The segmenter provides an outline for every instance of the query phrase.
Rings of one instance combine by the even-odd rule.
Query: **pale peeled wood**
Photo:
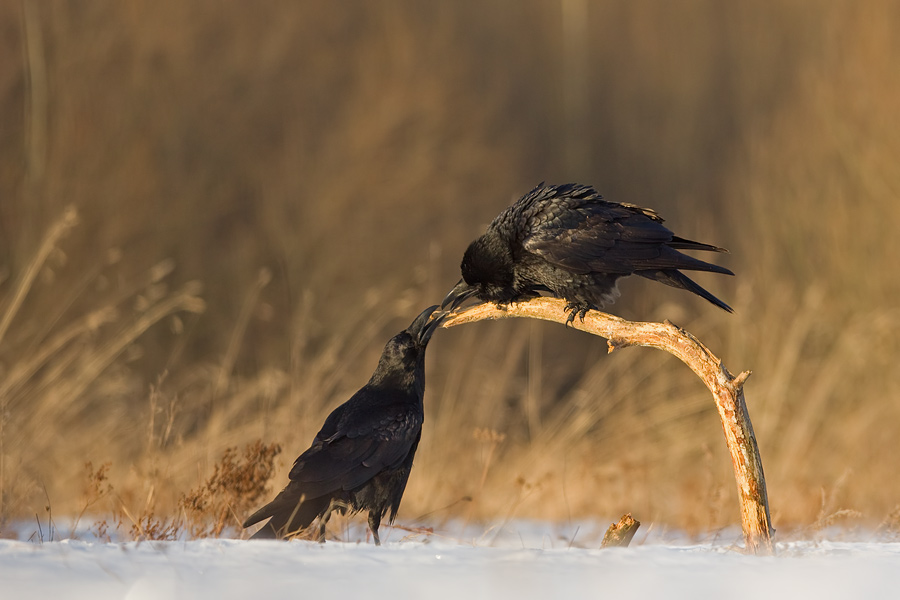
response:
[[[677,357],[697,374],[712,393],[722,422],[727,445],[731,455],[739,497],[741,518],[747,552],[755,554],[773,554],[771,521],[762,463],[743,394],[743,384],[751,373],[747,370],[734,377],[716,356],[690,333],[670,323],[632,322],[594,310],[587,312],[583,322],[577,318],[570,325],[576,329],[607,338],[610,352],[629,346],[645,346],[661,349]],[[457,312],[444,321],[442,327],[451,327],[471,322],[517,317],[535,318],[565,324],[568,317],[565,300],[540,297],[525,301],[501,306],[491,303],[480,304]]]

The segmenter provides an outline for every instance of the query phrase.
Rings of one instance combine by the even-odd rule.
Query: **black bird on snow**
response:
[[[461,265],[462,279],[445,298],[440,308],[454,309],[473,295],[481,300],[503,304],[530,298],[546,292],[567,301],[568,325],[577,315],[583,320],[587,311],[613,302],[619,294],[616,284],[619,278],[633,274],[693,292],[726,311],[733,312],[731,308],[683,274],[680,270],[705,271],[733,275],[730,270],[683,254],[677,250],[727,251],[722,248],[685,239],[674,235],[652,209],[605,201],[592,187],[578,184],[550,185],[540,184],[497,216],[488,227],[486,233],[471,243],[465,252]]]
[[[318,518],[318,541],[324,542],[325,527],[332,511],[355,513],[368,510],[368,524],[377,545],[381,545],[378,530],[383,517],[390,509],[389,522],[393,522],[406,486],[419,440],[424,417],[423,398],[425,387],[425,350],[430,339],[447,315],[440,313],[431,318],[438,306],[432,306],[422,312],[409,327],[389,340],[369,382],[330,414],[308,450],[297,458],[289,475],[290,482],[272,501],[247,518],[243,524],[245,528],[272,517],[251,539],[284,538],[306,529]]]

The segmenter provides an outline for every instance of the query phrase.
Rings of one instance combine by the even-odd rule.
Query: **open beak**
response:
[[[466,300],[476,294],[477,288],[466,283],[464,279],[461,279],[456,285],[445,297],[440,306],[441,310],[454,310]]]
[[[413,322],[408,329],[409,333],[416,337],[421,345],[426,345],[435,331],[439,328],[441,324],[450,314],[446,312],[438,311],[438,306],[434,305],[424,310]]]
[[[444,320],[449,316],[449,312],[441,311],[433,314],[431,320],[427,322],[419,336],[420,345],[426,345],[436,330],[439,329]]]

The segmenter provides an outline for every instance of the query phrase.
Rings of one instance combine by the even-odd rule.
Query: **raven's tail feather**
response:
[[[635,274],[673,287],[686,290],[698,295],[722,309],[730,313],[734,312],[732,308],[676,269],[666,269],[664,270],[645,270],[635,271]]]
[[[703,243],[675,236],[671,240],[665,244],[672,248],[679,249],[700,250],[724,253],[728,253],[727,249],[708,244]]]
[[[290,494],[285,490],[271,502],[254,513],[243,522],[242,526],[246,528],[270,517],[272,518],[249,539],[279,539],[309,527],[315,519],[327,510],[331,499],[328,495],[317,498],[305,499],[302,495]]]

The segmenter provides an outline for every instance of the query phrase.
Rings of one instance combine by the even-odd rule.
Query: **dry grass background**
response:
[[[900,435],[899,335],[900,105],[900,7],[894,2],[787,0],[765,3],[501,0],[443,3],[185,2],[25,2],[0,2],[0,531],[9,520],[86,512],[176,517],[184,495],[209,478],[224,451],[260,439],[285,449],[275,460],[275,487],[331,409],[366,381],[385,340],[457,281],[460,253],[500,209],[541,180],[591,182],[608,198],[656,207],[680,234],[732,249],[723,260],[739,276],[701,280],[737,310],[733,316],[652,282],[625,282],[615,313],[640,320],[672,320],[697,335],[734,370],[753,369],[746,391],[766,470],[775,527],[811,531],[844,516],[846,524],[873,528],[898,517],[897,446]],[[426,427],[398,521],[413,526],[453,518],[492,521],[509,517],[611,519],[628,510],[645,523],[705,532],[738,522],[734,486],[715,408],[701,383],[673,357],[634,348],[606,356],[604,342],[551,324],[520,322],[479,323],[437,334],[429,352]]]

